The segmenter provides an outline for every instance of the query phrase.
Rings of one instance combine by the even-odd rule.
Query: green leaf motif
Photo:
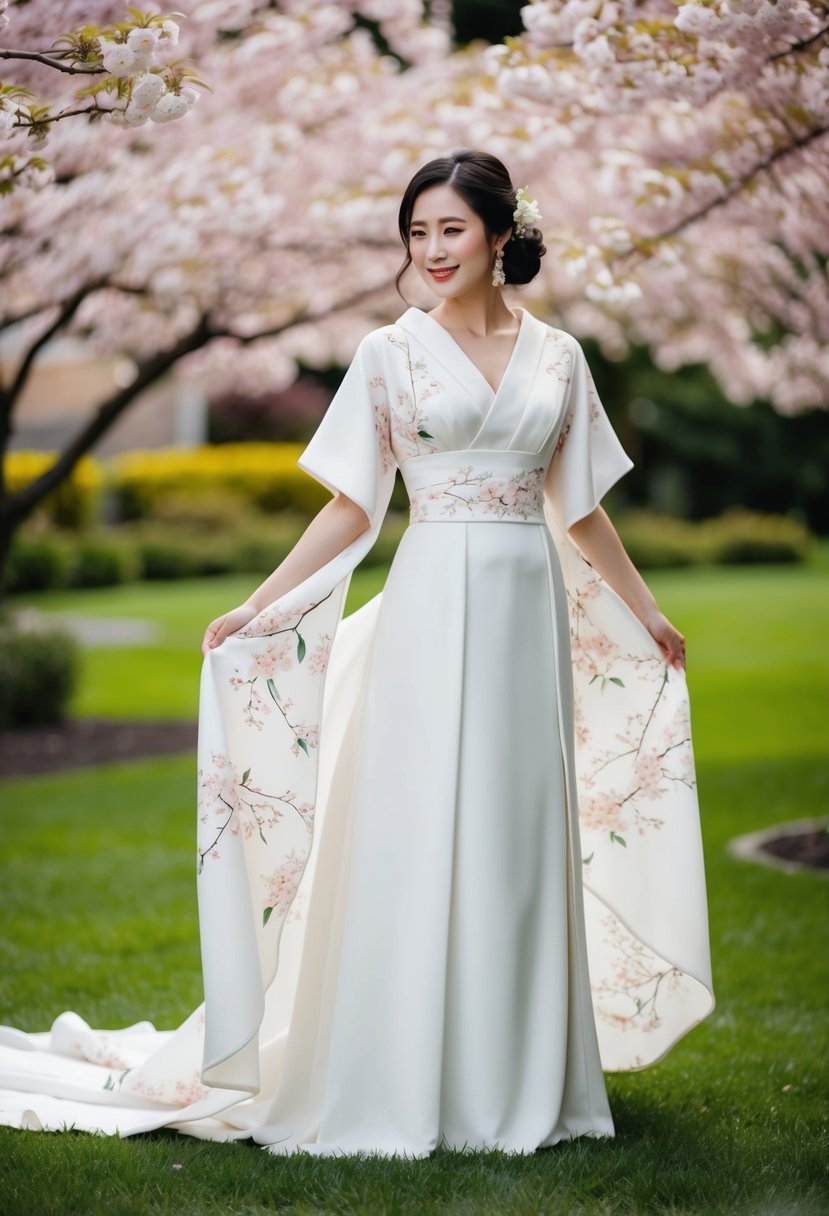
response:
[[[624,683],[621,678],[614,676],[609,677],[611,683],[613,683],[620,687],[625,687]]]
[[[264,843],[267,845],[267,840],[262,830],[261,824],[259,827],[259,834],[262,841]]]
[[[595,680],[600,678],[600,673],[596,672],[592,677],[588,684],[592,685]]]
[[[113,1081],[112,1074],[109,1074],[103,1086],[104,1090],[114,1090],[115,1086]]]
[[[269,691],[274,701],[278,704],[280,699],[273,678],[268,678],[266,682]]]
[[[263,927],[266,926],[273,910],[273,906],[269,906],[264,909],[263,918]]]
[[[433,436],[427,431],[423,429],[419,429],[417,432],[418,436],[427,439],[433,439]]]
[[[306,755],[309,755],[309,752],[307,743],[303,738],[298,738],[296,741],[299,746],[305,751]]]
[[[302,635],[298,634],[297,654],[298,662],[302,662],[306,653],[306,644]]]
[[[243,774],[241,784],[244,785],[248,782],[250,776],[251,770],[250,768],[247,768]]]
[[[592,860],[595,853],[591,853],[587,858],[583,858],[582,865],[589,865]]]
[[[615,831],[611,830],[610,833],[610,838],[612,842],[618,843],[627,848],[626,840],[622,836],[618,835]]]

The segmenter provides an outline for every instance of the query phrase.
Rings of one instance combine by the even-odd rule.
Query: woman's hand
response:
[[[644,622],[648,631],[661,648],[668,664],[680,670],[684,670],[686,665],[685,654],[685,639],[660,611],[654,611]]]
[[[248,601],[213,621],[207,626],[201,646],[202,655],[206,656],[210,650],[218,646],[231,634],[242,628],[258,615],[259,610]]]

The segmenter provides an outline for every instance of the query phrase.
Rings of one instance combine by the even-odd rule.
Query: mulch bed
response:
[[[111,762],[127,761],[149,757],[187,752],[196,748],[197,728],[196,723],[177,721],[130,721],[99,719],[81,719],[50,727],[39,727],[0,732],[0,776],[17,777],[48,774]]]
[[[781,836],[766,842],[762,847],[763,851],[775,857],[820,869],[829,869],[829,833],[825,830],[815,829],[801,833]]]

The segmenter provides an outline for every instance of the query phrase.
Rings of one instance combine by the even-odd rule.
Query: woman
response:
[[[437,1146],[529,1152],[581,1135],[614,1135],[602,1070],[644,1067],[712,1009],[705,897],[681,636],[660,611],[599,503],[605,491],[631,467],[607,420],[575,338],[505,304],[502,287],[531,281],[544,250],[535,207],[492,155],[464,150],[425,165],[407,187],[399,213],[407,260],[440,299],[432,313],[413,308],[366,337],[300,464],[334,494],[278,569],[244,603],[207,626],[200,715],[198,885],[206,1002],[175,1032],[158,1032],[148,1023],[107,1035],[64,1013],[47,1036],[0,1035],[0,1084],[6,1121],[34,1127],[76,1126],[126,1135],[164,1125],[204,1138],[252,1138],[274,1153],[429,1155]],[[410,519],[381,594],[342,621],[349,575],[377,538],[398,466],[411,499]],[[47,1047],[38,1070],[20,1050]]]

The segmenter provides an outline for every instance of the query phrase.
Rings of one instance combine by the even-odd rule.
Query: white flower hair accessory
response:
[[[529,228],[534,227],[542,217],[535,200],[530,199],[525,188],[517,188],[516,193],[517,206],[513,213],[513,236],[518,239],[525,236]]]

